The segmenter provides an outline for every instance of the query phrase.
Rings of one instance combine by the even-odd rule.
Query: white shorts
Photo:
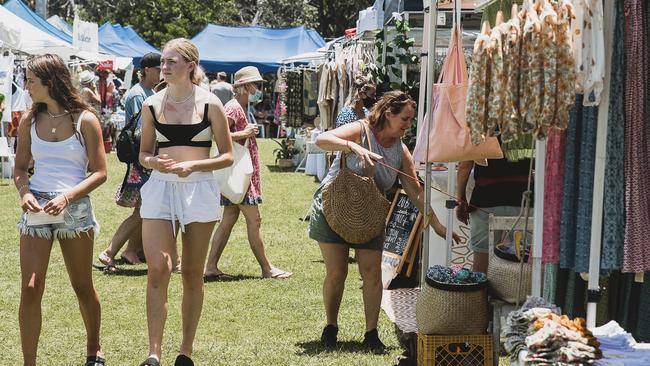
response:
[[[139,213],[143,219],[159,219],[172,221],[174,233],[176,220],[180,224],[180,228],[184,233],[184,225],[195,222],[213,222],[221,219],[220,192],[212,172],[194,172],[184,179],[175,174],[153,171],[149,179],[141,188],[142,205]]]

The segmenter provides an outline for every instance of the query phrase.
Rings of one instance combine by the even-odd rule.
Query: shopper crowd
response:
[[[125,125],[134,131],[132,137],[140,157],[126,163],[125,175],[115,194],[115,204],[132,210],[130,215],[121,223],[98,258],[107,271],[117,271],[117,263],[136,264],[147,261],[146,316],[150,351],[141,366],[159,366],[168,305],[167,296],[172,271],[181,272],[183,288],[182,337],[175,365],[194,365],[191,356],[202,309],[204,282],[234,280],[236,276],[220,271],[218,264],[240,212],[244,216],[251,250],[260,266],[262,278],[286,279],[293,273],[273,266],[265,253],[259,206],[263,202],[259,152],[256,140],[259,125],[249,122],[248,104],[258,104],[257,114],[264,113],[263,78],[256,68],[248,65],[235,73],[232,85],[226,82],[227,76],[220,72],[212,85],[206,83],[196,46],[186,39],[173,39],[164,46],[161,54],[148,53],[141,58],[137,84],[120,96],[122,82],[107,70],[85,70],[78,75],[78,84],[61,58],[50,54],[32,58],[27,67],[27,89],[34,103],[20,123],[14,176],[24,212],[19,221],[22,283],[19,322],[25,365],[35,365],[41,322],[41,305],[50,253],[55,238],[60,242],[72,287],[76,292],[87,333],[86,366],[106,365],[100,343],[101,305],[91,277],[93,241],[99,229],[89,194],[107,180],[105,141],[115,137],[116,126],[111,125],[111,110],[124,107]],[[350,243],[335,233],[324,218],[322,188],[337,176],[341,159],[348,154],[347,167],[358,174],[371,176],[382,193],[394,186],[399,170],[415,177],[414,161],[401,139],[411,125],[416,103],[404,92],[387,92],[374,104],[375,85],[365,78],[356,79],[353,98],[339,117],[340,127],[320,135],[316,142],[323,149],[339,152],[326,179],[314,195],[309,236],[319,244],[327,270],[323,290],[327,322],[320,341],[326,348],[337,345],[338,316],[347,270]],[[353,246],[362,276],[366,325],[363,347],[380,352],[385,350],[376,330],[381,299],[381,251],[384,237],[382,233],[363,244]],[[229,167],[235,160],[233,147],[242,145],[252,160],[253,172],[244,199],[235,203],[222,195],[212,172]],[[423,189],[417,180],[398,178],[419,209],[423,209]],[[432,213],[428,221],[438,235],[444,236],[447,230]],[[209,154],[215,141],[218,155]],[[119,261],[115,258],[128,241]],[[179,235],[182,249],[176,250]]]

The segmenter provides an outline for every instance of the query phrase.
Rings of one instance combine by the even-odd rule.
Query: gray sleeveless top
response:
[[[391,147],[384,147],[380,145],[371,129],[369,129],[372,146],[372,152],[381,155],[383,158],[382,162],[398,170],[402,170],[403,152],[403,145],[401,140],[396,141]],[[398,173],[379,164],[375,164],[376,170],[374,179],[377,186],[382,193],[388,190],[394,185]],[[347,167],[357,174],[362,175],[364,174],[362,161],[354,154],[347,154],[346,159]],[[339,152],[333,162],[327,175],[322,182],[321,187],[336,177],[340,169],[341,152]],[[362,127],[362,135],[361,146],[368,148],[368,139]],[[363,122],[357,121],[361,124]]]

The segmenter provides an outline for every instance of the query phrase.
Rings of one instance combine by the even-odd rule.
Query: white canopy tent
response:
[[[14,14],[5,8],[0,6],[0,40],[2,47],[17,50],[29,54],[35,55],[49,53],[57,54],[67,61],[72,56],[77,56],[78,51],[69,44],[38,29]]]
[[[32,55],[36,55],[49,53],[59,55],[63,60],[67,61],[74,57],[92,61],[96,61],[113,60],[115,69],[125,69],[133,60],[127,57],[118,57],[111,55],[92,53],[80,50],[74,47],[70,44],[39,29],[8,10],[0,5],[0,47],[11,49],[26,53]]]

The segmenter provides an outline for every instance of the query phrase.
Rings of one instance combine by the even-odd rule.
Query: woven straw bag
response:
[[[490,286],[490,294],[500,300],[510,303],[523,303],[526,299],[527,295],[531,293],[532,270],[532,266],[528,261],[527,255],[524,258],[522,279],[521,292],[517,297],[520,268],[520,264],[516,255],[510,254],[500,250],[500,246],[496,245],[493,251],[490,251],[487,275]]]
[[[379,190],[374,181],[374,177],[367,177],[359,175],[348,169],[346,162],[346,153],[341,152],[340,169],[336,177],[322,188],[323,210],[326,221],[332,230],[347,242],[351,244],[363,244],[380,235],[384,232],[386,219],[390,207],[390,203]],[[372,153],[372,145],[367,125],[362,123],[368,142],[368,148]]]
[[[467,285],[450,285],[434,281],[427,277],[418,296],[416,307],[416,319],[419,333],[423,334],[456,335],[473,335],[486,333],[489,318],[488,314],[487,283]]]

